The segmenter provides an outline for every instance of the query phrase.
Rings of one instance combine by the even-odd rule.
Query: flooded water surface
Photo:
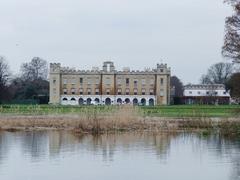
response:
[[[240,141],[236,139],[228,139],[222,138],[217,135],[213,135],[206,137],[190,133],[174,134],[162,134],[154,135],[145,133],[141,134],[129,134],[101,135],[97,136],[87,135],[82,136],[63,131],[39,131],[35,132],[0,132],[0,180],[77,180],[81,179],[86,180],[120,180],[124,179],[151,180],[159,179],[172,180],[240,180]]]

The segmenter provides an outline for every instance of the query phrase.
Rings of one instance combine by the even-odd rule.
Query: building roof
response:
[[[225,89],[225,85],[223,84],[187,84],[189,85],[185,85],[184,88],[185,89]]]

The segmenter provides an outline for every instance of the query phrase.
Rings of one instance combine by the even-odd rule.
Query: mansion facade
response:
[[[122,72],[116,70],[113,62],[108,61],[103,63],[102,69],[94,68],[91,70],[77,70],[66,67],[61,67],[61,64],[57,63],[50,63],[50,100],[49,104],[76,105],[112,105],[121,104],[144,105],[166,105],[170,104],[170,68],[167,67],[167,64],[157,64],[156,69],[146,69],[143,71],[132,71],[128,68],[124,68]]]

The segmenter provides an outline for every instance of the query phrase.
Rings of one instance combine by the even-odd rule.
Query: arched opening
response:
[[[117,101],[118,104],[122,104],[122,99],[120,98],[118,98]]]
[[[84,103],[84,101],[81,97],[79,100],[79,105],[83,105]]]
[[[67,101],[68,99],[67,98],[63,98],[63,101]]]
[[[139,99],[135,98],[133,100],[133,105],[138,105],[138,100]]]
[[[125,101],[126,104],[130,104],[130,99],[128,98],[126,98]]]
[[[88,98],[87,101],[87,105],[91,105],[92,100],[90,99],[92,98]]]
[[[152,99],[149,99],[149,106],[154,106],[154,99],[150,98]]]
[[[141,105],[145,106],[146,104],[146,100],[147,99],[143,98],[141,100]]]
[[[71,101],[76,101],[76,99],[75,98],[71,98]]]
[[[95,100],[94,100],[96,105],[98,105],[100,103],[100,99],[99,98],[95,98]]]
[[[106,98],[105,101],[105,105],[111,105],[111,99],[110,98]]]

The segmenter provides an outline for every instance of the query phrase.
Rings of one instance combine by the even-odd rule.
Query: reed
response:
[[[225,119],[220,122],[219,123],[219,130],[221,134],[221,135],[225,136],[236,137],[240,137],[240,118],[236,118],[234,119]]]
[[[87,132],[98,133],[106,131],[127,130],[134,129],[138,129],[142,128],[143,123],[141,118],[138,114],[138,111],[134,107],[130,106],[121,106],[114,108],[102,110],[98,108],[82,108],[81,113],[69,115],[70,114],[62,115],[44,115],[24,116],[20,115],[12,116],[1,116],[0,121],[0,129],[17,128],[22,129],[37,128],[45,128],[68,129],[73,129],[77,131]]]
[[[0,129],[15,131],[13,130],[40,129],[56,129],[73,130],[74,132],[98,134],[103,132],[130,131],[148,131],[155,132],[166,131],[170,132],[194,130],[217,131],[224,135],[235,135],[240,136],[240,118],[237,117],[233,118],[210,118],[205,116],[199,117],[188,117],[190,118],[183,117],[179,118],[157,117],[149,116],[147,112],[142,108],[125,105],[127,106],[101,107],[90,107],[92,108],[85,107],[77,108],[78,112],[73,107],[71,113],[62,113],[38,115],[14,115],[6,114],[0,116]],[[61,113],[64,109],[60,109]]]

